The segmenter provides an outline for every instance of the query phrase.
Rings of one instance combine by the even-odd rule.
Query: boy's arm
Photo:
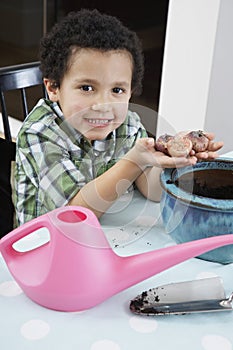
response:
[[[137,141],[135,146],[121,159],[113,166],[104,173],[98,177],[83,186],[75,196],[69,201],[68,205],[74,205],[87,207],[93,211],[97,217],[100,217],[114,202],[120,196],[128,189],[133,182],[135,182],[139,190],[144,196],[156,201],[160,201],[161,191],[159,177],[162,167],[184,166],[187,165],[195,164],[197,158],[193,157],[189,159],[179,157],[178,159],[169,157],[160,152],[156,152],[154,146],[154,139],[150,138],[142,138]]]
[[[124,159],[124,158],[120,160],[112,167],[100,176],[91,181],[85,185],[80,190],[70,201],[67,205],[75,205],[87,207],[93,211],[97,217],[100,217],[114,202],[117,198],[121,196],[138,177],[138,176],[142,174],[142,169],[134,162],[129,159]]]
[[[115,200],[125,192],[134,181],[141,193],[147,198],[155,201],[159,201],[161,196],[160,177],[161,169],[166,168],[179,167],[195,165],[197,161],[197,156],[204,159],[211,158],[215,158],[217,155],[216,151],[222,147],[222,143],[211,143],[207,153],[205,152],[187,157],[169,157],[161,152],[156,152],[154,145],[154,139],[150,138],[143,138],[138,140],[133,148],[119,161],[102,175],[91,181],[82,187],[78,193],[70,200],[69,205],[78,205],[86,207],[90,209],[99,217],[113,204]]]
[[[162,169],[154,166],[155,167],[149,167],[137,178],[135,182],[138,189],[144,196],[150,200],[157,202],[159,202],[161,198],[162,190],[160,183],[160,176]]]

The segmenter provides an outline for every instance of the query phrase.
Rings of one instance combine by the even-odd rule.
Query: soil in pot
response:
[[[187,192],[192,193],[196,195],[205,197],[210,198],[226,200],[233,200],[233,170],[217,169],[206,169],[204,170],[199,170],[192,172],[183,174],[175,180],[176,186],[182,189]]]

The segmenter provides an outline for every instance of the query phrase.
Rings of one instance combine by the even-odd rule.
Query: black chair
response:
[[[11,171],[11,167],[12,163],[15,159],[15,143],[12,137],[12,130],[10,129],[9,118],[6,96],[7,92],[16,90],[20,91],[19,97],[22,103],[23,119],[26,118],[29,111],[28,102],[28,88],[35,86],[41,86],[41,97],[47,97],[44,85],[42,79],[42,75],[39,68],[40,62],[35,62],[15,65],[0,68],[0,102],[4,132],[0,140],[1,165],[0,178],[0,237],[4,236],[14,228],[14,206],[12,200]],[[10,103],[14,103],[14,101]]]

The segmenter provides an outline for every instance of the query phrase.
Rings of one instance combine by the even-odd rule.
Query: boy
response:
[[[15,202],[17,222],[21,224],[58,207],[66,205],[77,205],[88,207],[99,217],[112,205],[114,201],[134,184],[145,197],[155,201],[160,201],[161,190],[159,180],[161,169],[165,167],[180,167],[195,164],[198,158],[214,158],[222,144],[211,142],[208,151],[185,158],[171,158],[155,150],[155,140],[148,137],[138,115],[128,110],[128,104],[132,94],[140,93],[143,75],[143,56],[140,43],[135,33],[124,27],[118,19],[92,10],[84,9],[75,13],[71,13],[55,26],[41,41],[40,54],[41,68],[49,100],[40,100],[25,120],[17,140],[17,148],[15,182]],[[211,141],[214,135],[209,134]]]

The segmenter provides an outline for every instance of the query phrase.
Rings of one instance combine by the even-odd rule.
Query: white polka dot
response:
[[[213,277],[217,277],[217,274],[209,271],[205,271],[200,273],[195,277],[198,279],[209,278]]]
[[[42,320],[36,319],[33,320],[31,320],[23,324],[20,331],[21,331],[22,336],[30,340],[35,340],[40,339],[44,337],[49,333],[50,329],[50,325]]]
[[[158,324],[156,320],[153,318],[146,318],[148,319],[138,316],[140,317],[134,316],[136,317],[131,317],[129,322],[131,327],[132,328],[136,331],[142,333],[149,333],[154,332],[157,328]]]
[[[118,344],[110,340],[105,339],[103,340],[99,340],[92,344],[91,349],[92,350],[120,350],[120,348]]]
[[[23,293],[22,289],[21,289],[15,281],[7,281],[0,284],[0,295],[9,297],[16,296]]]
[[[232,350],[232,345],[230,341],[225,337],[218,335],[211,334],[203,336],[201,343],[203,348],[206,350],[220,350],[218,349],[225,350]]]
[[[69,311],[69,314],[73,314],[77,315],[82,314],[87,312],[87,310],[83,310],[79,311]]]

